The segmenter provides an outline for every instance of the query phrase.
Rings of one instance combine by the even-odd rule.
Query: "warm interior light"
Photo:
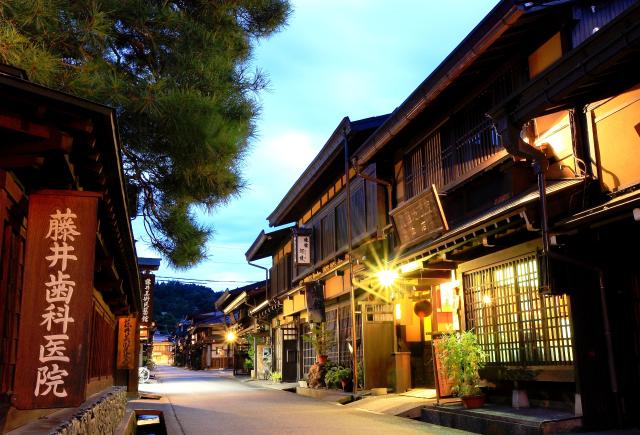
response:
[[[392,285],[395,281],[397,279],[398,275],[397,271],[393,270],[382,270],[378,272],[377,271],[376,275],[382,287],[388,287]]]
[[[236,339],[236,335],[233,331],[229,331],[226,333],[226,337],[225,337],[227,342],[234,342]]]
[[[483,303],[486,305],[491,305],[492,301],[492,299],[490,295],[484,295],[482,298]]]
[[[402,316],[401,304],[397,303],[395,305],[395,314],[396,320],[401,320]]]

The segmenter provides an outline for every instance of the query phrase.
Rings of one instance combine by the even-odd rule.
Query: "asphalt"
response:
[[[372,399],[367,406],[358,407],[354,404],[347,406],[306,397],[281,390],[288,386],[268,384],[263,382],[243,382],[224,371],[192,371],[180,368],[163,366],[154,371],[158,382],[140,385],[140,393],[159,395],[158,399],[139,399],[130,401],[129,409],[153,409],[162,411],[169,434],[353,434],[411,434],[420,433],[443,434],[461,434],[465,432],[392,415],[376,410],[367,409],[373,403],[390,403],[391,398]],[[405,397],[403,401],[412,400]]]

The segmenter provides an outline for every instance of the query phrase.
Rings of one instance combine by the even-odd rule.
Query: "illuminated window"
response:
[[[488,357],[488,363],[515,365],[526,364],[533,365],[550,365],[571,364],[573,360],[571,326],[569,314],[569,297],[566,295],[545,297],[538,294],[538,268],[535,256],[528,256],[468,273],[463,274],[467,327],[474,330]]]

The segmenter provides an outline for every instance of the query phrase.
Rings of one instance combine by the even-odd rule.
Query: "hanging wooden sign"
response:
[[[393,223],[400,239],[401,245],[405,246],[434,238],[442,234],[448,230],[448,225],[439,198],[435,184],[430,188],[405,202],[390,212]]]
[[[123,316],[118,318],[118,340],[117,363],[117,369],[133,369],[137,367],[136,355],[135,353],[137,320],[135,316]]]
[[[142,288],[142,306],[140,318],[140,325],[146,327],[150,326],[153,319],[153,292],[155,281],[155,275],[151,274],[144,274],[141,276]]]
[[[93,279],[97,218],[97,205],[100,194],[90,192],[49,190],[30,194],[29,203],[21,319],[13,401],[15,408],[23,409],[71,407],[80,405],[85,399],[89,341],[93,291]]]

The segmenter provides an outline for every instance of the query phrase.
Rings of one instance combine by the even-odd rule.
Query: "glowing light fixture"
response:
[[[402,316],[401,304],[397,303],[395,305],[395,316],[396,320],[401,320]]]
[[[482,298],[483,303],[486,305],[491,305],[492,301],[492,299],[490,295],[485,294]]]
[[[230,343],[235,341],[237,337],[235,333],[232,331],[228,331],[226,334],[225,338],[227,342],[231,342]]]
[[[398,277],[398,273],[394,270],[380,270],[376,275],[382,287],[388,287],[392,285]]]

